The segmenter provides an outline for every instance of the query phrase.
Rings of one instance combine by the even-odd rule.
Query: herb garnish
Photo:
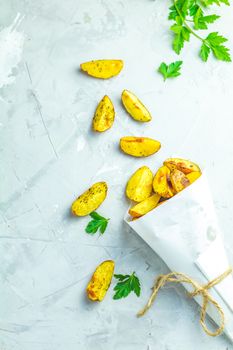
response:
[[[135,274],[135,272],[134,272],[130,275],[114,274],[114,277],[119,280],[119,281],[114,288],[114,289],[116,292],[113,297],[115,300],[127,297],[132,291],[133,291],[139,298],[141,289],[140,284],[140,282],[138,278]]]
[[[220,6],[220,4],[230,5],[229,0],[174,0],[173,4],[170,8],[169,19],[176,22],[169,28],[174,32],[173,49],[179,55],[185,43],[189,41],[191,34],[202,42],[202,45],[199,54],[202,60],[206,62],[208,59],[210,52],[219,60],[231,62],[231,57],[228,48],[223,45],[227,40],[217,32],[211,32],[205,39],[197,34],[197,30],[204,30],[208,29],[208,25],[216,21],[220,16],[215,14],[207,15],[204,14],[205,9],[214,4]]]
[[[89,234],[94,234],[99,230],[102,235],[105,231],[107,227],[109,219],[107,219],[101,216],[96,212],[93,212],[89,214],[91,216],[93,220],[90,221],[86,227],[85,231]]]
[[[181,61],[175,61],[177,62],[172,62],[172,63],[168,65],[164,62],[162,62],[158,70],[163,76],[164,77],[164,81],[168,78],[176,77],[180,75],[181,75],[180,70],[183,62]]]

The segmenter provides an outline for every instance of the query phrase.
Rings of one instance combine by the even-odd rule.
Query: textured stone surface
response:
[[[136,319],[135,314],[147,300],[155,275],[167,271],[166,266],[137,236],[125,229],[121,220],[128,206],[124,196],[124,186],[130,174],[142,165],[150,165],[154,172],[164,158],[175,155],[193,159],[207,169],[218,216],[222,227],[230,262],[233,263],[232,208],[233,187],[232,142],[233,74],[232,65],[212,60],[206,65],[197,58],[199,43],[193,38],[180,56],[184,61],[181,77],[165,83],[156,71],[161,61],[174,61],[177,57],[170,47],[171,36],[167,19],[168,2],[147,0],[112,1],[102,0],[31,0],[2,0],[0,15],[0,95],[1,115],[0,134],[1,146],[0,227],[0,284],[1,296],[0,319],[0,350],[107,350],[154,350],[199,349],[224,350],[233,348],[226,338],[209,339],[200,329],[198,305],[184,297],[183,288],[167,287],[160,295],[153,309],[143,319]],[[124,300],[114,301],[112,286],[101,304],[91,304],[85,298],[85,287],[96,265],[109,257],[116,261],[116,272],[127,273],[135,270],[142,281],[142,295],[140,300],[133,295]],[[94,182],[101,180],[108,181],[110,193],[98,212],[112,219],[104,236],[90,236],[83,232],[89,218],[72,218],[69,213],[70,204],[76,196]],[[161,141],[163,146],[158,154],[147,159],[134,159],[121,154],[117,147],[119,138],[126,135],[151,136]],[[78,69],[80,62],[97,58],[123,58],[126,66],[118,77],[106,81],[96,80],[83,75]],[[91,121],[97,102],[107,93],[115,104],[116,116],[113,128],[101,135],[91,133]],[[154,116],[150,124],[138,124],[129,117],[121,107],[120,94],[124,88],[131,90],[141,98]],[[223,17],[213,26],[229,37],[231,48],[233,40],[232,24],[233,14],[229,9],[223,7],[217,10]]]

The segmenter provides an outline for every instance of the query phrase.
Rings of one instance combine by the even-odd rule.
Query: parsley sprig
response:
[[[134,292],[139,298],[141,289],[140,284],[140,282],[138,278],[135,274],[135,272],[134,272],[130,275],[114,274],[114,277],[119,280],[119,281],[114,288],[114,292],[115,290],[116,292],[113,297],[115,300],[127,297],[131,292]]]
[[[89,234],[94,234],[99,230],[102,235],[105,231],[107,227],[109,219],[107,219],[100,215],[96,212],[93,212],[89,214],[93,220],[90,221],[86,227],[85,231]]]
[[[172,78],[181,75],[180,70],[183,62],[181,61],[175,61],[177,62],[172,62],[172,63],[168,65],[164,62],[162,62],[158,70],[163,76],[164,77],[164,81],[168,78]]]
[[[208,36],[204,38],[197,34],[197,30],[204,30],[208,29],[208,25],[213,23],[221,17],[215,14],[205,15],[205,9],[214,4],[220,5],[222,2],[226,5],[230,5],[228,0],[174,0],[173,4],[170,8],[169,19],[174,20],[174,24],[169,28],[174,32],[173,47],[174,51],[179,55],[184,45],[184,43],[189,41],[191,34],[200,40],[202,44],[199,54],[202,60],[206,62],[208,59],[210,52],[219,60],[230,62],[231,58],[228,48],[222,44],[228,40],[217,32],[211,32]]]

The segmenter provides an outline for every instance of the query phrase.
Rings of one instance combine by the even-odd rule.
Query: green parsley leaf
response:
[[[107,219],[102,216],[100,216],[97,212],[93,212],[89,214],[91,216],[93,220],[91,220],[88,224],[85,229],[86,233],[94,235],[92,234],[94,234],[99,230],[102,235],[105,231],[107,227],[109,219]]]
[[[214,4],[220,5],[223,4],[229,5],[229,0],[173,0],[173,5],[168,9],[170,10],[168,18],[174,21],[174,24],[169,28],[174,32],[174,36],[172,46],[174,51],[179,54],[184,46],[184,42],[190,40],[191,34],[201,41],[202,44],[200,54],[201,59],[206,62],[211,51],[217,59],[225,61],[231,61],[230,53],[228,48],[221,44],[228,40],[216,32],[210,33],[210,35],[205,39],[198,35],[195,31],[208,29],[208,25],[213,23],[221,17],[215,14],[207,15],[204,12],[205,8]],[[193,22],[193,25],[188,24]],[[165,67],[160,69],[165,69]]]
[[[179,54],[184,45],[184,41],[189,41],[190,37],[190,33],[186,27],[179,24],[175,24],[170,28],[175,34],[173,42],[173,48],[176,53]]]
[[[217,46],[213,47],[212,46],[212,50],[215,57],[219,60],[230,62],[231,62],[231,58],[229,53],[229,49],[226,47],[222,45]]]
[[[90,215],[93,219],[98,220],[100,220],[105,219],[105,218],[101,216],[96,212],[91,212]]]
[[[176,17],[180,17],[179,12],[183,15],[181,16],[184,17],[187,15],[190,2],[190,0],[176,0],[174,5],[173,5],[169,8],[170,12],[168,18],[169,19],[177,20],[176,19]],[[193,1],[192,2],[193,4]]]
[[[188,0],[180,0],[181,4],[180,9],[179,8],[181,15],[182,13],[182,17],[185,18],[188,13],[188,10],[190,6],[190,1]],[[177,2],[176,5],[177,7]]]
[[[223,4],[230,6],[230,2],[227,0],[202,0],[203,5],[207,7],[211,5],[215,4],[219,6],[220,6],[221,3],[225,3]]]
[[[106,229],[108,224],[108,220],[106,220],[102,221],[102,224],[100,226],[100,231],[102,235],[104,233]]]
[[[204,16],[202,9],[199,6],[198,9],[193,17],[194,23],[194,27],[196,30],[201,29],[208,29],[207,23],[208,24],[210,24],[216,21],[220,16],[214,14],[212,15]]]
[[[203,16],[202,19],[203,21],[210,24],[215,22],[216,20],[220,18],[220,16],[213,14],[214,15]]]
[[[130,275],[115,274],[114,273],[114,277],[118,279],[120,281],[122,281],[130,277]]]
[[[184,63],[181,61],[172,62],[172,63],[168,65],[166,63],[162,62],[158,70],[163,76],[164,77],[164,81],[168,78],[176,77],[180,75],[181,75],[180,71],[182,63]]]
[[[176,24],[173,25],[169,28],[176,34],[180,34],[182,30],[182,25]]]
[[[115,275],[113,276],[121,282],[118,282],[114,288],[115,293],[116,292],[113,297],[115,300],[127,297],[131,292],[134,292],[139,298],[141,289],[140,284],[140,282],[138,278],[135,274],[135,272],[134,272],[130,275],[113,274]]]
[[[182,47],[183,49],[184,44],[184,40],[181,34],[176,34],[174,37],[173,43],[173,47],[174,51],[178,54],[180,54]]]
[[[203,45],[202,45],[200,54],[202,59],[205,61],[207,60],[205,54],[211,50],[215,57],[219,60],[230,62],[231,62],[231,57],[229,51],[229,49],[223,45],[221,45],[227,41],[227,39],[222,36],[217,33],[219,32],[213,32],[208,35],[204,41]],[[209,50],[206,49],[206,47],[209,47]],[[208,59],[208,54],[207,57]]]
[[[184,41],[189,41],[190,37],[190,33],[188,29],[187,28],[183,26],[182,29],[181,33],[183,37]]]
[[[198,5],[194,3],[190,8],[189,11],[190,16],[193,16],[191,17],[195,16],[199,8],[199,6]]]
[[[196,30],[199,29],[207,29],[207,25],[200,19],[203,19],[203,12],[201,8],[199,7],[194,17],[194,27]]]
[[[225,4],[226,5],[230,6],[230,2],[227,0],[220,0],[220,2]]]
[[[215,46],[223,43],[227,41],[229,39],[227,39],[222,36],[217,33],[219,32],[213,32],[211,33],[207,36],[206,41],[207,41],[211,44],[209,45]]]
[[[168,19],[173,20],[175,20],[177,16],[179,16],[176,9],[174,5],[169,8],[170,10],[170,12],[168,18]]]
[[[208,59],[210,52],[210,48],[203,43],[201,47],[200,54],[200,56],[205,63]]]

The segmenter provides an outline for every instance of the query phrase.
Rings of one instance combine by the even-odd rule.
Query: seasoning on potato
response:
[[[103,300],[110,285],[114,271],[114,261],[110,260],[109,260],[102,262],[96,269],[88,285],[86,290],[88,298],[93,301],[101,301]]]
[[[183,159],[179,158],[169,158],[164,161],[164,165],[168,167],[171,171],[172,170],[176,169],[181,171],[185,174],[188,174],[194,171],[196,171],[200,172],[200,169],[198,165],[188,160]]]
[[[177,193],[181,191],[190,184],[190,182],[183,172],[180,171],[176,169],[175,169],[171,172],[170,176],[170,180],[172,185],[173,190]]]
[[[144,137],[125,136],[127,137],[122,137],[120,140],[120,147],[123,152],[129,155],[136,157],[146,157],[151,155],[157,152],[161,147],[161,145],[159,141],[150,138]]]
[[[106,94],[99,103],[96,109],[92,124],[93,130],[99,132],[103,132],[107,130],[112,126],[114,121],[115,115],[114,107],[111,100],[110,99]]]
[[[164,166],[163,166],[159,168],[153,180],[153,186],[154,192],[159,194],[161,197],[168,198],[172,197],[174,195],[174,191],[173,191],[170,179],[170,173],[171,173],[168,167]]]
[[[125,108],[132,118],[136,120],[137,121],[143,122],[147,122],[151,120],[152,118],[150,113],[140,100],[131,92],[125,89],[122,93],[122,102]]]
[[[96,210],[106,198],[108,188],[106,183],[104,182],[99,182],[94,184],[74,201],[71,208],[72,213],[77,216],[85,216]]]
[[[104,79],[108,79],[115,76],[119,74],[123,67],[123,61],[121,60],[103,59],[101,60],[94,60],[80,64],[80,66],[81,70],[85,72],[89,75],[96,78]]]
[[[142,166],[144,167],[139,168],[130,178],[127,184],[126,189],[126,196],[130,199],[136,202],[140,202],[147,198],[151,195],[152,189],[153,175],[152,171],[146,166]]]
[[[159,201],[161,197],[157,193],[152,195],[148,198],[130,208],[129,213],[132,217],[133,218],[138,218],[144,215],[155,208],[156,208],[159,203]]]

